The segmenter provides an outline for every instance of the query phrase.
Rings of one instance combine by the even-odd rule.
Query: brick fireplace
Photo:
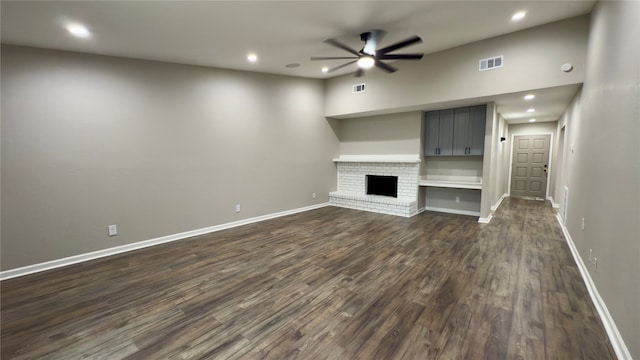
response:
[[[334,161],[337,167],[337,191],[329,194],[330,205],[400,216],[409,217],[416,215],[418,211],[417,204],[420,160],[418,155],[371,155],[349,156],[344,155]],[[383,177],[397,177],[397,197],[378,195],[368,195],[366,184],[367,175],[375,175]]]

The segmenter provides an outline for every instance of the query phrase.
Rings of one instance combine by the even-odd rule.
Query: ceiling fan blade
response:
[[[417,43],[421,43],[422,39],[418,36],[414,36],[407,39],[391,45],[381,49],[377,50],[377,54],[385,54],[389,52],[391,52],[400,48],[412,45]]]
[[[354,59],[358,59],[358,57],[354,57],[353,56],[349,57],[311,57],[310,59],[311,61],[326,60],[343,60]]]
[[[357,60],[353,60],[353,61],[348,62],[333,68],[330,69],[326,72],[330,73],[335,71],[352,64],[357,62]]]
[[[344,50],[356,56],[359,56],[359,52],[341,43],[334,39],[328,39],[324,41],[324,42]]]
[[[421,53],[412,53],[410,54],[383,54],[377,57],[378,59],[383,60],[418,60],[420,59],[425,55]]]
[[[378,45],[382,39],[387,33],[383,30],[372,30],[367,33],[361,34],[361,40],[365,41],[365,45],[361,51],[365,53],[373,56],[376,52]],[[363,38],[364,34],[368,34],[368,39]]]
[[[375,61],[375,66],[376,66],[390,73],[397,71],[397,69],[389,65],[384,63],[377,59]]]
[[[361,68],[357,68],[359,69],[355,72],[354,76],[356,77],[360,77],[364,75],[364,70]]]

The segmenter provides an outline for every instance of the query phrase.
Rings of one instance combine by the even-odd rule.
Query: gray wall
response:
[[[400,70],[392,75],[372,68],[363,78],[355,79],[351,74],[327,80],[325,114],[330,117],[348,117],[415,110],[442,109],[488,102],[484,100],[471,101],[466,104],[454,104],[448,103],[464,99],[474,99],[488,96],[570,84],[582,83],[583,79],[589,22],[587,15],[537,27],[427,55],[419,62],[406,61],[394,63]],[[496,55],[504,55],[504,67],[496,70],[478,72],[478,60]],[[368,87],[365,93],[352,94],[352,84],[365,82]],[[574,65],[572,73],[564,73],[559,70],[560,66],[568,61]]]
[[[411,112],[349,119],[337,120],[339,124],[340,154],[345,155],[420,154],[422,112],[417,111]]]
[[[483,181],[482,199],[481,204],[480,217],[486,219],[488,218],[491,212],[491,206],[495,204],[503,194],[498,187],[499,183],[497,180],[499,176],[497,172],[499,168],[498,163],[502,156],[503,148],[499,142],[500,134],[504,126],[504,120],[499,116],[495,103],[488,103],[487,108],[484,153],[482,182]]]
[[[445,188],[435,187],[426,187],[425,190],[426,197],[425,198],[426,205],[428,210],[446,209],[448,211],[460,211],[466,214],[480,213],[481,199],[481,191],[472,189]],[[459,202],[455,202],[456,197],[459,197]]]
[[[498,114],[499,120],[499,129],[497,137],[494,141],[496,142],[498,154],[496,158],[497,163],[496,176],[494,180],[495,192],[495,196],[501,197],[502,195],[507,194],[508,196],[508,183],[509,161],[510,151],[508,139],[510,139],[509,126],[504,119],[502,115]],[[500,141],[501,136],[508,140]]]
[[[475,177],[482,178],[483,164],[483,159],[479,156],[444,156],[440,157],[423,157],[424,169],[424,173],[421,175],[427,175],[463,177]]]
[[[558,123],[558,129],[566,128],[562,159],[563,166],[562,177],[557,183],[559,189],[566,185],[569,189],[566,226],[598,290],[614,320],[633,358],[640,358],[640,263],[640,140],[640,49],[638,42],[640,31],[638,16],[640,12],[640,1],[612,2],[598,2],[593,10],[584,86]],[[593,256],[598,258],[597,268],[589,263],[589,249],[593,249]],[[581,218],[585,218],[585,229],[581,230]]]
[[[1,136],[2,264],[4,270],[243,219],[307,206],[328,201],[328,193],[336,188],[336,171],[332,158],[338,155],[339,143],[337,136],[323,115],[323,82],[316,80],[37,49],[11,46],[2,46],[2,132]],[[108,238],[106,228],[110,224],[118,224],[119,236]],[[242,211],[235,214],[234,205],[240,203]]]

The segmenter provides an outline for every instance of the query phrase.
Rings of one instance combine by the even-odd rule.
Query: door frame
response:
[[[511,184],[512,170],[513,152],[513,148],[515,136],[535,136],[548,135],[550,136],[549,149],[549,161],[547,175],[547,182],[545,192],[545,200],[549,200],[549,193],[550,179],[552,171],[553,149],[553,145],[554,137],[552,132],[538,132],[534,133],[529,133],[511,134],[510,145],[509,165],[508,188],[508,193],[511,197]]]

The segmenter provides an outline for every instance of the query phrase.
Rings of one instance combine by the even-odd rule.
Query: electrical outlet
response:
[[[585,228],[585,218],[582,218],[581,221],[581,230],[583,230],[584,232]]]
[[[315,199],[317,198],[315,197],[317,197],[315,192],[313,193],[312,194],[312,198]]]
[[[240,204],[236,204],[235,207],[235,212],[238,213],[241,211],[241,207]]]
[[[597,257],[594,257],[593,262],[594,267],[597,271],[597,264],[598,260]]]
[[[458,196],[455,197],[455,202],[458,203],[460,203],[460,197]]]
[[[117,234],[117,225],[109,225],[108,228],[108,236],[116,236]]]

